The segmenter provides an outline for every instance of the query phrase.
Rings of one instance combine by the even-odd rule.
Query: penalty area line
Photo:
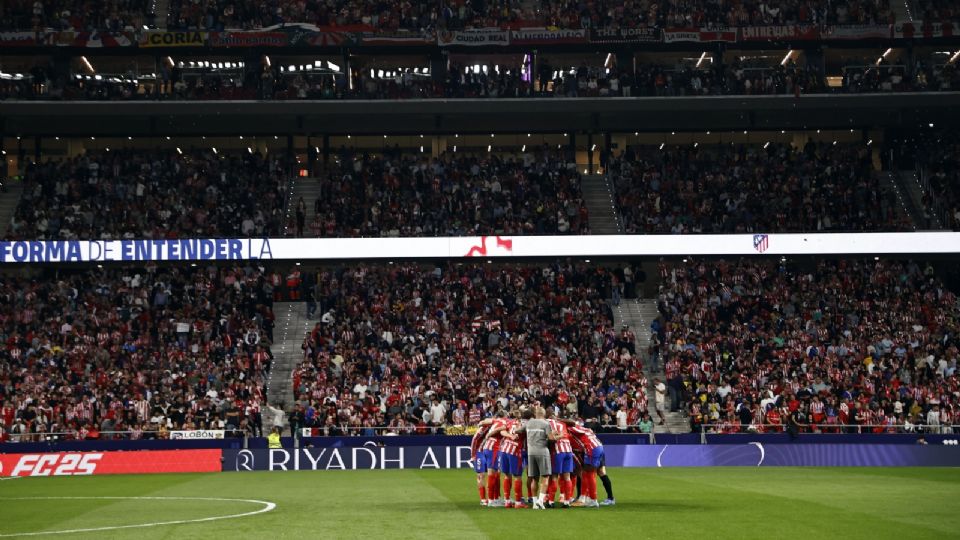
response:
[[[259,510],[235,514],[192,519],[155,522],[136,524],[60,530],[23,532],[19,533],[0,533],[0,538],[85,533],[140,528],[208,522],[246,517],[273,511],[277,505],[273,502],[249,499],[215,498],[202,497],[122,496],[41,496],[37,497],[0,497],[0,501],[59,500],[139,500],[150,501],[175,500],[229,502],[239,502],[264,505]]]

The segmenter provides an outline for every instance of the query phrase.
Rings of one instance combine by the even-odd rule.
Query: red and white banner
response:
[[[495,46],[507,46],[510,42],[510,32],[497,29],[477,29],[479,30],[459,31],[439,31],[437,34],[437,42],[440,47],[455,46],[472,47]]]
[[[740,41],[758,41],[815,40],[819,39],[819,32],[818,27],[811,25],[770,25],[766,26],[749,26],[740,28]]]
[[[510,31],[510,43],[514,45],[539,45],[581,43],[587,42],[588,34],[585,29],[559,29],[537,28],[524,28],[517,30]]]
[[[835,40],[840,41],[851,40],[874,39],[885,39],[891,37],[891,28],[887,25],[854,25],[842,26],[833,25],[824,27],[821,33],[822,40]]]
[[[421,46],[434,44],[436,41],[432,33],[422,32],[423,33],[411,32],[366,32],[361,34],[360,43],[363,46]]]
[[[663,30],[663,39],[665,43],[684,42],[700,42],[700,30],[697,28],[668,28]]]
[[[951,37],[954,35],[954,28],[951,22],[938,23],[923,23],[919,24],[913,23],[898,23],[893,26],[893,38],[928,38]]]
[[[703,27],[699,28],[700,42],[735,42],[737,39],[737,27],[721,26],[713,26],[711,27]]]
[[[180,473],[187,472],[216,472],[221,470],[221,449],[203,449],[197,450],[118,451],[59,453],[0,454],[0,477],[97,475],[108,474]]]

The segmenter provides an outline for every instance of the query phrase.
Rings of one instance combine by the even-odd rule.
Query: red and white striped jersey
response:
[[[583,448],[585,452],[590,452],[595,448],[604,446],[603,445],[592,430],[583,426],[578,425],[568,426],[568,430],[571,436],[575,437]]]
[[[566,424],[555,419],[549,419],[548,422],[557,437],[554,449],[555,449],[555,453],[572,453],[573,451],[569,433]]]
[[[475,459],[477,454],[486,435],[490,428],[490,425],[486,426],[480,426],[477,431],[474,435],[471,441],[471,456]]]
[[[491,425],[489,431],[490,435],[483,443],[481,450],[499,451],[502,436],[498,433],[503,430],[509,428],[508,419],[497,418]]]
[[[500,452],[519,457],[522,456],[525,442],[525,437],[519,437],[515,440],[503,437],[500,443]],[[521,422],[512,419],[506,429],[511,433],[515,435],[517,430],[521,427]]]

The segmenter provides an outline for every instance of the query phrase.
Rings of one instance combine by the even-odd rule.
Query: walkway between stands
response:
[[[650,325],[658,316],[656,299],[624,299],[619,306],[613,306],[614,319],[617,330],[627,324],[636,336],[636,351],[644,360],[644,374],[648,380],[646,391],[648,399],[648,409],[651,419],[654,423],[654,433],[686,433],[690,431],[689,424],[680,412],[669,412],[669,395],[665,414],[666,422],[664,426],[657,425],[659,419],[655,410],[656,402],[656,394],[654,386],[654,377],[660,377],[662,381],[665,377],[661,369],[649,360],[647,353],[651,337],[651,330]]]
[[[306,304],[302,302],[276,302],[273,307],[277,318],[275,328],[275,334],[276,340],[273,345],[274,360],[268,384],[268,392],[269,400],[272,405],[282,402],[284,411],[288,412],[292,409],[294,402],[294,394],[292,372],[297,365],[303,358],[303,351],[301,347],[306,333],[312,329],[316,322],[306,318]]]

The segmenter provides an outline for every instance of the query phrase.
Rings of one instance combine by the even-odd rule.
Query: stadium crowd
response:
[[[153,25],[156,21],[156,15],[150,11],[154,3],[147,0],[110,0],[102,2],[87,2],[79,0],[8,0],[0,4],[0,31],[27,31],[49,29],[64,31],[110,31],[114,32],[138,30],[145,25]]]
[[[295,394],[300,403],[290,426],[311,428],[321,435],[384,433],[378,427],[388,425],[387,434],[427,433],[448,425],[452,434],[500,409],[536,400],[577,414],[583,418],[610,423],[620,410],[625,424],[636,425],[646,410],[646,382],[631,330],[613,328],[609,298],[614,269],[562,261],[543,265],[495,265],[447,263],[433,267],[408,263],[392,265],[353,265],[304,274],[304,285],[319,305],[319,321],[303,340],[304,359],[294,372]]]
[[[32,164],[25,169],[23,194],[9,225],[7,236],[16,239],[91,239],[278,236],[283,228],[283,168],[279,162],[256,153],[245,153],[229,157],[216,153],[214,149],[145,152],[141,150],[119,149],[114,151],[89,152],[77,157]]]
[[[673,409],[684,408],[695,432],[703,426],[722,432],[758,431],[887,432],[924,430],[937,431],[944,425],[960,425],[960,375],[957,371],[958,299],[937,280],[932,267],[909,262],[870,260],[820,260],[803,263],[737,261],[662,263],[658,302],[661,316],[654,324],[653,358],[665,369]]]
[[[351,0],[304,1],[276,0],[257,2],[250,0],[170,0],[165,24],[149,11],[152,5],[142,0],[118,0],[97,4],[66,0],[47,1],[31,0],[11,0],[0,14],[0,30],[30,30],[36,28],[70,29],[91,31],[141,28],[139,24],[158,24],[168,29],[196,30],[253,29],[292,23],[307,23],[322,27],[348,27],[387,31],[419,31],[501,27],[517,28],[530,27],[588,28],[621,26],[638,27],[691,27],[713,25],[745,26],[783,24],[886,24],[894,22],[888,0],[839,0],[827,3],[814,0],[792,0],[788,2],[772,2],[764,0],[672,0],[629,1],[601,0],[590,2],[551,0],[530,3],[509,0],[392,3]],[[948,17],[956,10],[947,2],[929,0],[926,14]]]
[[[893,192],[883,191],[872,168],[870,147],[863,145],[841,145],[809,141],[801,148],[769,143],[765,145],[705,145],[647,149],[630,147],[618,157],[610,159],[607,171],[612,180],[626,233],[670,233],[803,232],[908,230],[909,219],[898,213]]]
[[[28,78],[0,80],[0,99],[23,100],[92,100],[96,101],[157,100],[229,100],[432,99],[485,99],[508,98],[681,96],[721,95],[793,95],[838,92],[826,86],[824,77],[814,68],[789,63],[783,66],[767,66],[737,60],[723,67],[701,69],[686,65],[637,64],[635,72],[584,65],[574,68],[553,69],[548,64],[535,84],[518,69],[494,65],[467,66],[452,64],[445,78],[436,80],[426,74],[397,70],[390,76],[371,74],[369,70],[355,70],[353,84],[349,85],[341,74],[312,72],[281,73],[278,66],[245,75],[206,70],[186,75],[178,68],[171,70],[163,68],[155,85],[148,86],[131,71],[120,77],[106,77],[99,80],[55,77],[42,68],[32,70]],[[955,67],[919,63],[915,78],[907,77],[902,67],[845,70],[841,91],[849,93],[932,91],[952,91],[959,86]]]
[[[913,76],[909,75],[905,66],[899,65],[891,66],[885,62],[872,66],[845,69],[843,75],[843,85],[844,91],[851,93],[943,91],[955,91],[960,89],[960,76],[957,72],[956,65],[951,63],[941,64],[929,61],[919,61],[916,65]]]
[[[251,266],[194,268],[147,266],[143,268],[68,270],[31,277],[0,276],[0,439],[19,441],[102,438],[165,438],[171,429],[223,429],[261,435],[262,409],[266,402],[265,378],[270,368],[274,318],[272,307],[275,277]]]
[[[339,153],[339,166],[320,179],[321,196],[314,201],[297,201],[297,235],[332,237],[383,236],[443,236],[505,234],[589,234],[588,214],[580,192],[580,178],[572,161],[563,151],[540,148],[524,154],[500,156],[492,153],[476,154],[447,152],[437,159],[391,151],[377,157],[342,148]],[[307,222],[308,203],[313,207],[313,217]]]
[[[924,194],[922,200],[925,221],[924,226],[931,229],[941,227],[956,231],[960,230],[960,138],[950,131],[944,131],[928,136],[920,137],[916,146],[916,158],[926,181]]]

